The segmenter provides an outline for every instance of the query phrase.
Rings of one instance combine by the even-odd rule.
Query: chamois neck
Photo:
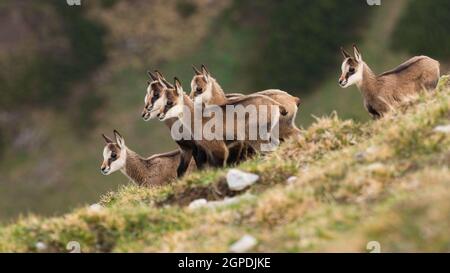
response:
[[[146,162],[143,158],[133,151],[132,151],[127,148],[126,153],[126,158],[125,165],[121,170],[123,173],[137,184],[140,185],[144,184],[146,182],[145,171],[147,169]]]
[[[192,134],[195,127],[195,111],[200,111],[200,114],[202,114],[202,109],[194,109],[197,107],[192,100],[188,95],[184,94],[183,98],[185,109],[189,111],[188,113],[184,112],[183,111],[183,115],[179,118],[184,127]]]
[[[362,79],[357,85],[359,89],[362,93],[365,96],[369,95],[374,92],[376,92],[376,87],[375,89],[376,81],[376,75],[366,63],[363,63],[363,70]]]
[[[215,79],[211,78],[212,82],[212,97],[210,102],[208,103],[210,104],[217,105],[221,105],[226,104],[227,100],[226,96],[222,88]]]

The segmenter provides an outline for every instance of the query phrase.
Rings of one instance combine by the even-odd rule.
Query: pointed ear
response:
[[[184,92],[181,84],[178,78],[176,76],[174,79],[175,89],[178,95],[181,96],[185,93]]]
[[[169,88],[174,88],[174,87],[171,83],[167,81],[161,72],[157,70],[155,70],[155,72],[157,76],[159,81],[164,85]]]
[[[158,80],[158,76],[151,72],[152,71],[147,71],[148,74],[150,78],[154,81]]]
[[[353,46],[355,59],[359,62],[363,61],[362,60],[362,56],[360,52],[360,51],[356,45],[355,43]]]
[[[102,134],[102,136],[107,144],[113,143],[113,141],[108,137],[104,134]]]
[[[114,137],[115,135],[116,142],[120,147],[124,147],[125,145],[125,143],[124,139],[117,130],[112,131],[114,132]]]
[[[204,64],[202,64],[201,68],[203,76],[204,76],[206,80],[209,80],[209,76],[210,76],[209,72]]]
[[[351,57],[351,55],[342,47],[341,46],[341,51],[344,58],[346,59]]]
[[[202,75],[202,72],[198,69],[197,69],[195,65],[192,65],[192,67],[194,71],[195,74],[198,75]]]

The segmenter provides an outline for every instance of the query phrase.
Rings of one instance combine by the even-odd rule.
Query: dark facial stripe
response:
[[[350,71],[347,72],[345,76],[345,79],[348,80],[350,76],[354,75],[356,71],[354,69],[352,72]]]

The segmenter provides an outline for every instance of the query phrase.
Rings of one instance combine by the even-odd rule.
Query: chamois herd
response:
[[[145,158],[128,148],[123,137],[115,129],[113,139],[103,134],[106,145],[103,151],[103,162],[100,170],[105,176],[119,170],[137,184],[143,186],[164,185],[195,170],[210,167],[222,167],[239,163],[259,153],[266,153],[288,138],[296,138],[301,132],[294,123],[300,103],[299,98],[277,89],[270,89],[246,95],[238,93],[226,93],[203,64],[199,70],[193,65],[194,73],[190,94],[185,93],[179,80],[175,78],[172,84],[158,71],[148,73],[150,78],[144,100],[145,105],[141,115],[144,121],[159,119],[167,126],[171,136],[178,145],[178,150]],[[341,67],[342,73],[339,79],[339,84],[343,89],[356,84],[362,95],[364,106],[370,115],[375,119],[381,118],[395,106],[423,90],[429,91],[435,89],[440,76],[439,62],[425,56],[414,57],[392,70],[376,75],[364,61],[358,48],[354,44],[352,57],[345,49],[341,48],[344,59]]]

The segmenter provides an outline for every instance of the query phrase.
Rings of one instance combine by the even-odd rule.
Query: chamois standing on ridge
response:
[[[103,152],[103,161],[101,167],[101,174],[108,175],[119,170],[134,182],[140,186],[147,186],[147,187],[164,185],[169,183],[173,180],[177,178],[177,170],[181,157],[180,151],[178,150],[162,154],[157,154],[147,158],[143,158],[133,151],[128,148],[125,144],[124,138],[114,129],[115,142],[104,134],[102,135],[106,143]],[[195,168],[195,163],[191,161],[187,170],[188,173],[192,172]]]
[[[343,48],[341,49],[344,60],[341,67],[342,73],[339,79],[339,84],[343,89],[355,84],[362,93],[365,108],[374,119],[380,118],[390,110],[410,96],[418,93],[423,90],[432,90],[437,86],[440,75],[440,66],[439,62],[426,56],[418,56],[414,57],[392,70],[383,73],[377,76],[364,61],[360,52],[356,45],[353,45],[354,53],[354,58]]]

